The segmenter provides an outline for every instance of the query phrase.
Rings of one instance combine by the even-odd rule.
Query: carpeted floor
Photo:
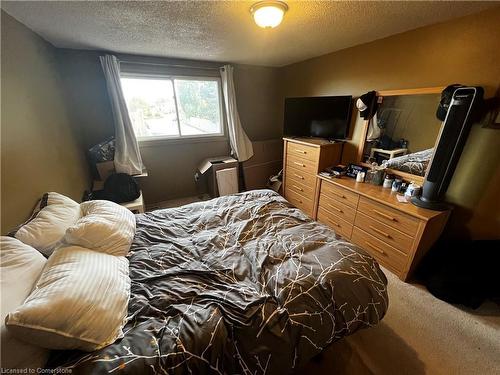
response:
[[[360,331],[353,335],[332,345],[317,361],[313,361],[297,373],[318,375],[335,374],[402,374],[413,375],[422,374],[443,375],[500,374],[500,306],[492,302],[485,303],[476,311],[451,305],[434,297],[422,286],[404,283],[388,271],[384,270],[388,278],[389,309],[383,320],[378,326]]]

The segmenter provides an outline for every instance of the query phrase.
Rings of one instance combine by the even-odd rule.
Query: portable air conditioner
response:
[[[430,162],[426,175],[422,190],[422,196],[412,198],[412,203],[417,206],[439,211],[448,209],[449,205],[442,201],[444,195],[450,182],[463,149],[472,124],[475,111],[482,100],[484,90],[480,87],[464,87],[457,87],[454,92],[445,118],[442,125],[435,152]]]

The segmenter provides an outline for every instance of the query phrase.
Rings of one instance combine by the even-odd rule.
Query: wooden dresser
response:
[[[334,229],[337,233],[366,250],[384,266],[403,280],[407,280],[423,256],[440,236],[448,219],[450,211],[438,212],[417,207],[409,203],[400,203],[391,190],[365,183],[356,183],[354,179],[348,178],[334,179],[318,176],[316,187],[319,191],[315,204],[318,208],[316,218]]]
[[[316,209],[315,198],[318,192],[316,178],[317,173],[329,166],[335,165],[339,164],[343,145],[341,142],[332,143],[323,139],[307,138],[284,138],[284,155],[283,178],[283,194],[286,199],[311,217],[315,218],[316,214]]]

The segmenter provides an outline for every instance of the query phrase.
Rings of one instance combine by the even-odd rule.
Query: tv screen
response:
[[[285,98],[285,103],[284,126],[284,134],[287,136],[310,137],[315,137],[340,140],[348,137],[350,121],[351,116],[352,96],[326,96],[324,97]]]

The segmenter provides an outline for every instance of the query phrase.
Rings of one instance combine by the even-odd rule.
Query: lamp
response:
[[[287,3],[277,0],[266,0],[255,3],[250,9],[250,10],[257,25],[263,28],[274,28],[282,22],[284,14],[288,9]]]

